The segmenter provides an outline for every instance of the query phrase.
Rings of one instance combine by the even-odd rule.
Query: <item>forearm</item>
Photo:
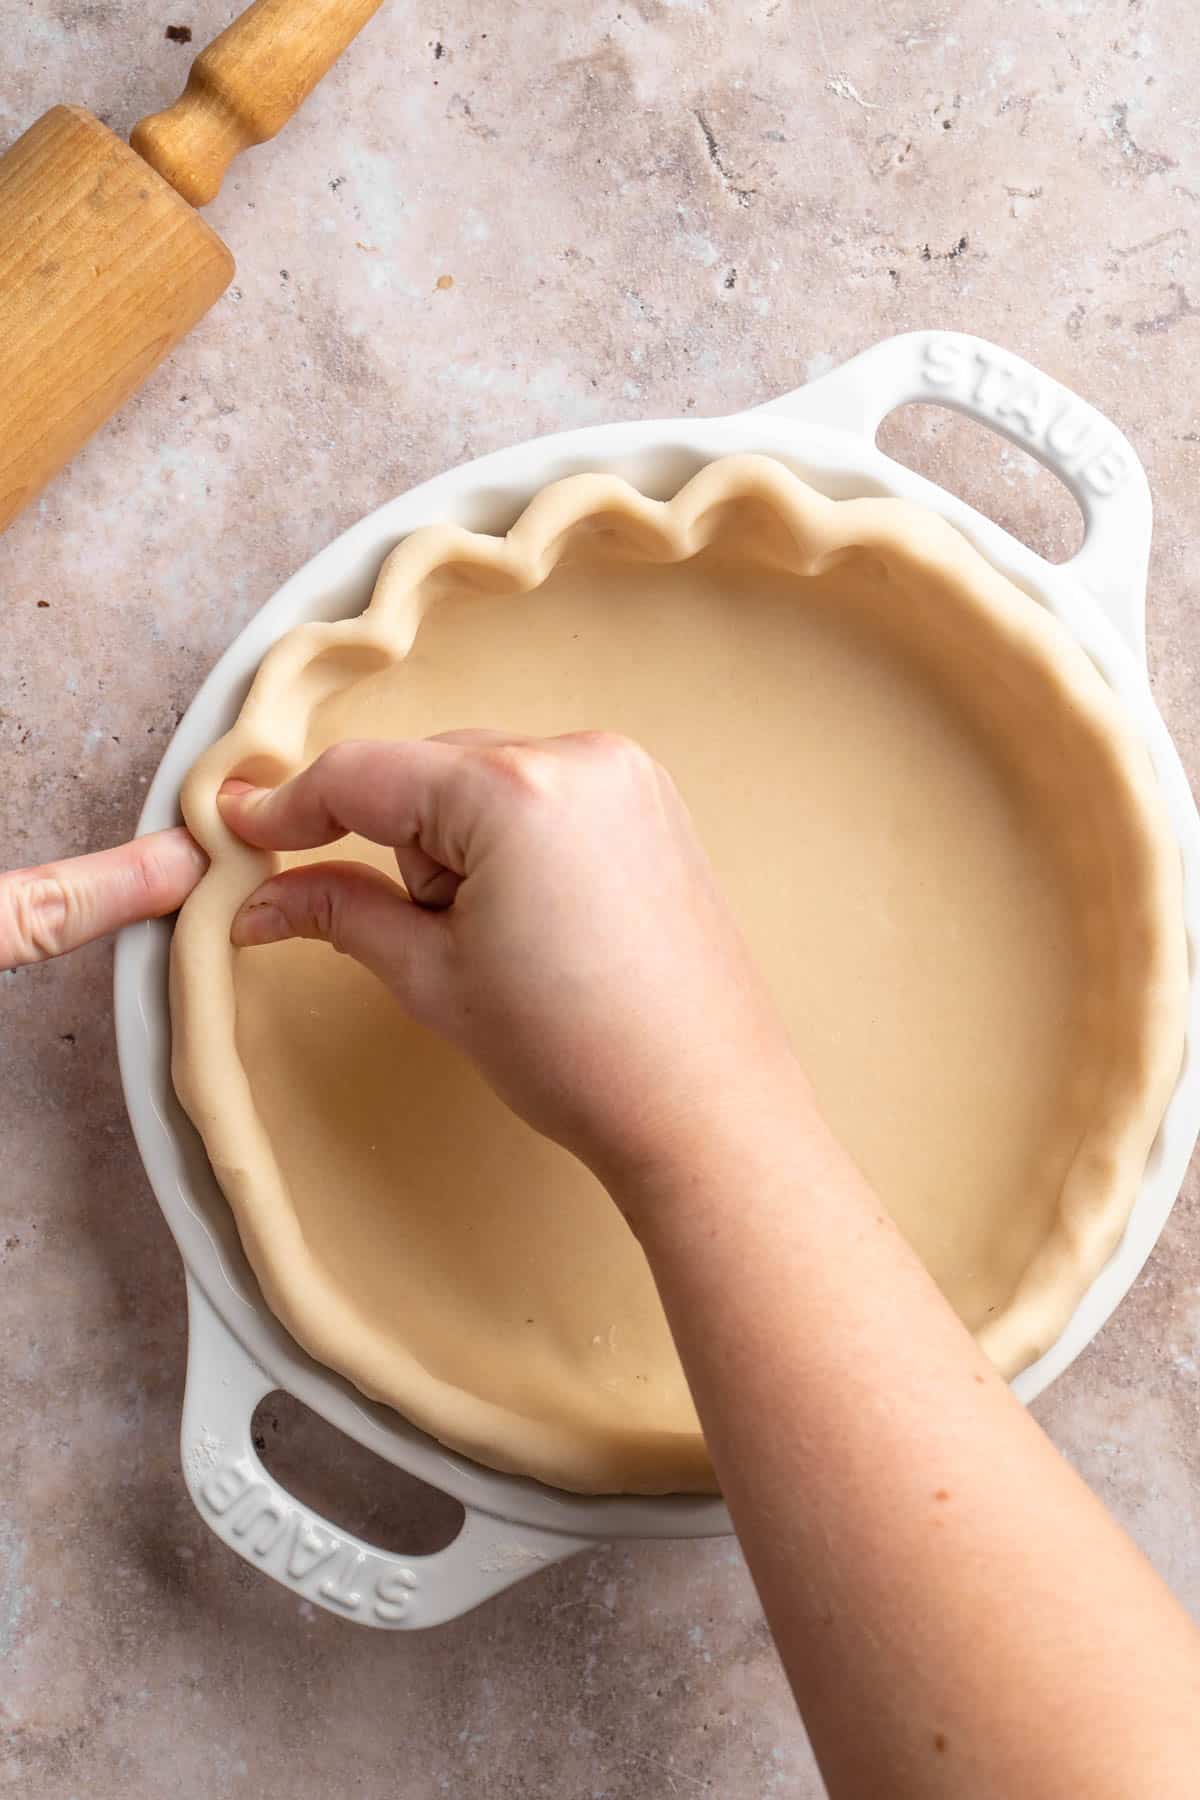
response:
[[[676,1163],[621,1195],[649,1254],[727,1499],[821,1764],[834,1796],[955,1796],[980,1800],[1087,1794],[1089,1798],[1192,1795],[1200,1759],[1200,1641],[1167,1590],[991,1370],[864,1183],[823,1129],[800,1084],[777,1120],[708,1146],[690,1169]]]

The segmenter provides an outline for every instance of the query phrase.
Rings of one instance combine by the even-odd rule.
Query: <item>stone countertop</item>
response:
[[[1154,687],[1187,765],[1200,770],[1195,492],[1200,455],[1191,363],[1200,349],[1200,149],[1194,103],[1200,20],[1188,0],[959,0],[716,0],[392,1],[280,139],[239,160],[209,216],[239,258],[234,286],[181,349],[0,542],[7,652],[0,681],[0,855],[7,866],[101,846],[130,832],[162,748],[205,670],[282,579],[356,517],[450,464],[543,431],[610,418],[723,412],[788,388],[890,332],[927,324],[966,328],[1022,352],[1115,418],[1145,458],[1158,507],[1149,622]],[[601,1548],[426,1636],[374,1635],[316,1612],[225,1553],[190,1509],[176,1463],[185,1331],[180,1263],[142,1174],[123,1111],[112,1047],[109,946],[3,980],[0,1226],[0,1787],[36,1800],[362,1795],[365,1800],[817,1796],[818,1780],[737,1550],[731,1542]],[[1200,1224],[1193,1186],[1119,1317],[1037,1409],[1050,1431],[1195,1612],[1200,1610]],[[174,97],[193,53],[163,33],[186,24],[198,46],[228,21],[232,0],[16,0],[7,27],[0,137],[6,141],[56,101],[80,101],[121,131]],[[887,445],[1053,555],[1078,536],[1071,502],[1026,458],[951,415],[932,410],[887,426]],[[260,1427],[281,1470],[310,1468],[308,1496],[378,1540],[417,1550],[445,1525],[438,1507],[289,1405],[266,1405]]]

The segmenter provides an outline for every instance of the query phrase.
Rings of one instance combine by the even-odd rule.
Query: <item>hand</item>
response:
[[[0,968],[9,968],[57,957],[126,925],[170,913],[181,905],[207,868],[207,858],[185,829],[175,828],[146,836],[113,849],[0,875]]]
[[[342,744],[273,793],[228,783],[221,802],[227,822],[252,844],[283,851],[326,844],[353,830],[394,848],[411,900],[387,876],[353,863],[299,866],[262,885],[233,920],[232,941],[246,946],[298,935],[325,939],[375,970],[409,1012],[462,1047],[524,1118],[586,1159],[639,1230],[723,1487],[832,1795],[918,1800],[1193,1795],[1200,1744],[1200,1647],[1192,1624],[996,1376],[814,1109],[772,1005],[752,967],[670,779],[635,745],[597,735],[534,741],[455,733],[426,743]]]
[[[343,742],[277,791],[228,782],[220,797],[225,820],[248,843],[279,851],[327,844],[352,831],[393,847],[411,901],[396,882],[360,864],[326,863],[297,867],[265,883],[233,921],[233,943],[246,947],[298,936],[324,939],[366,965],[393,991],[405,1011],[469,1053],[504,1100],[537,1129],[573,1150],[613,1187],[615,1174],[682,1155],[723,1116],[745,1119],[768,1094],[802,1085],[782,1025],[726,908],[683,803],[666,773],[636,744],[596,733],[533,741],[482,733],[455,733],[423,742]]]

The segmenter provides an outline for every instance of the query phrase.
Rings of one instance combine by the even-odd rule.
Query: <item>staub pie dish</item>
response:
[[[1009,1376],[1055,1339],[1123,1229],[1180,1065],[1187,981],[1179,860],[1146,753],[1107,685],[1068,633],[938,517],[900,499],[828,500],[766,456],[713,461],[664,503],[611,476],[577,475],[544,488],[503,539],[436,524],[407,538],[385,562],[367,612],[343,624],[298,626],[266,658],[235,727],[201,758],[183,791],[184,815],[214,861],[174,934],[172,1003],[177,1092],[202,1135],[267,1301],[303,1347],[446,1443],[484,1463],[581,1491],[702,1492],[714,1485],[698,1423],[639,1246],[586,1170],[510,1116],[463,1059],[402,1017],[379,981],[320,943],[233,952],[228,931],[236,906],[284,860],[247,851],[218,820],[214,795],[229,774],[278,782],[342,739],[415,736],[495,722],[537,736],[594,726],[639,738],[670,768],[690,805],[831,1120],[966,1321]],[[350,839],[340,853],[395,869],[388,852]]]
[[[142,1116],[142,1148],[189,1265],[194,1347],[184,1461],[196,1501],[226,1541],[307,1595],[378,1625],[430,1623],[595,1534],[714,1530],[723,1524],[700,1431],[638,1248],[589,1176],[516,1123],[456,1056],[406,1023],[373,979],[318,944],[232,952],[231,913],[273,863],[231,839],[214,801],[226,775],[278,782],[342,737],[418,735],[480,723],[540,734],[593,725],[639,737],[676,775],[830,1116],[970,1329],[1026,1395],[1063,1366],[1123,1291],[1164,1218],[1195,1135],[1194,995],[1185,934],[1195,911],[1195,814],[1138,664],[1138,586],[1148,524],[1141,473],[1119,433],[1042,377],[974,340],[920,334],[884,346],[776,406],[728,420],[571,433],[458,472],[357,527],[284,590],[202,692],[160,779],[214,860],[177,926],[170,966],[175,1086],[207,1149],[207,1164],[168,1092],[158,1088],[165,1146]],[[296,1544],[346,1545],[267,1477],[202,1365],[216,1361],[245,1393],[283,1382],[355,1435],[469,1503],[464,1535],[436,1558],[397,1561],[353,1543],[362,1583],[324,1576]],[[1090,530],[1079,559],[1056,571],[968,509],[880,456],[867,435],[891,405],[913,397],[956,403],[1032,446],[1076,491]],[[162,936],[122,953],[118,1001],[164,975]],[[1031,440],[1034,383],[1047,418],[1074,409],[1073,457]],[[993,380],[988,406],[954,374],[986,351]],[[126,1081],[143,1050],[127,1010],[121,1032]],[[169,1195],[168,1148],[185,1209],[202,1220],[201,1244]],[[387,853],[351,840],[337,850],[394,870]],[[1005,417],[1005,370],[1024,397]],[[1125,646],[1084,582],[1131,635]]]

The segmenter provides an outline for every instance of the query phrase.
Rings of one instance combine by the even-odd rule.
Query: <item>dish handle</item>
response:
[[[376,1549],[300,1504],[265,1467],[255,1452],[250,1423],[257,1403],[280,1385],[253,1360],[188,1274],[189,1347],[180,1445],[186,1484],[197,1510],[221,1542],[305,1600],[341,1617],[378,1628],[404,1630],[428,1627],[454,1618],[522,1578],[595,1542],[507,1522],[468,1506],[459,1536],[436,1553],[406,1557]]]
[[[983,339],[961,333],[929,330],[904,334],[880,342],[802,388],[755,409],[854,432],[874,440],[884,417],[906,403],[937,404],[956,410],[995,431],[1037,459],[1069,489],[1084,517],[1085,537],[1078,554],[1062,565],[1095,599],[1141,663],[1145,665],[1145,596],[1153,510],[1145,471],[1130,442],[1101,413],[1033,365]]]

